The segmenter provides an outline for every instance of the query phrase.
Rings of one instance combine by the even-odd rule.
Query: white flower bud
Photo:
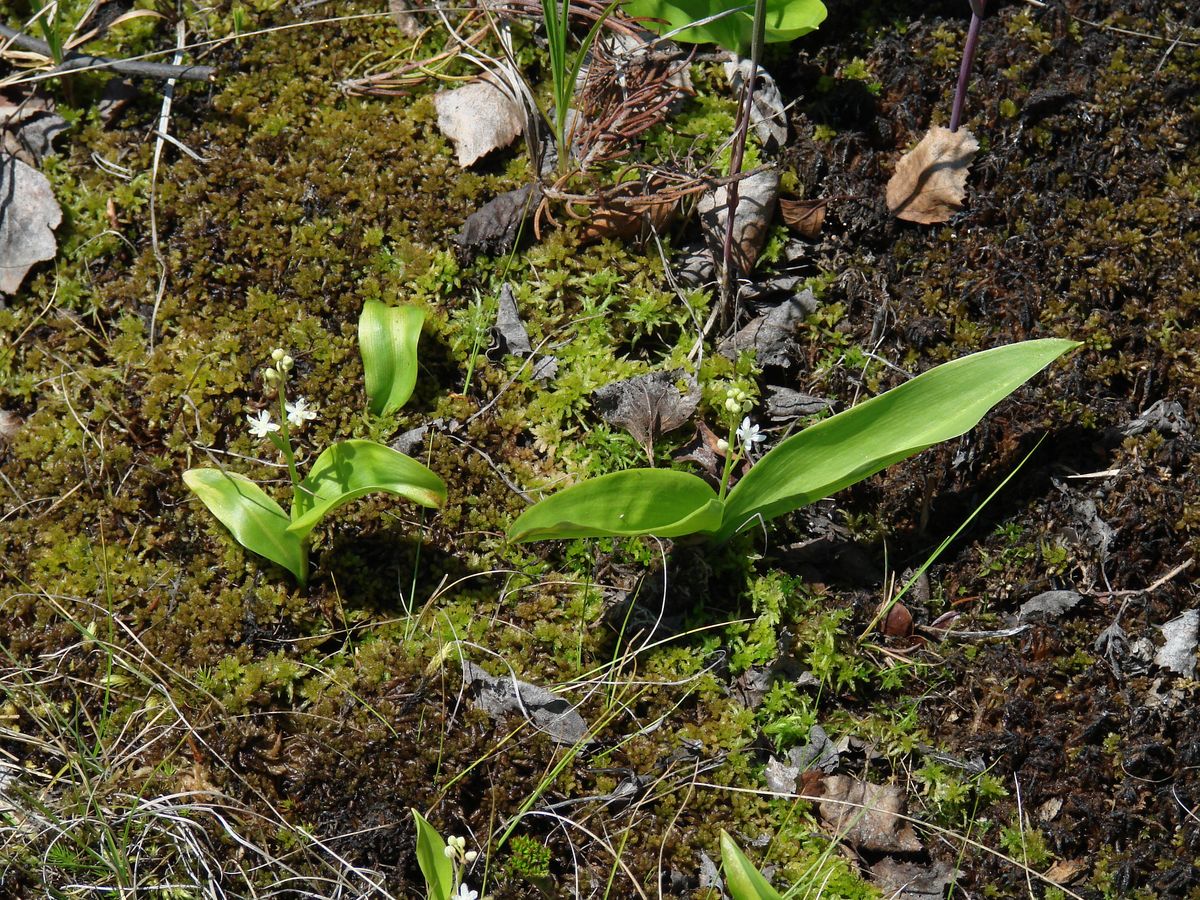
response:
[[[275,348],[271,354],[271,359],[275,362],[280,362],[284,358],[285,354],[284,350],[281,348]]]

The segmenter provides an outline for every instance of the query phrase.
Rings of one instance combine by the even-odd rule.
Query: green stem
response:
[[[736,425],[732,420],[729,427],[729,435],[727,441],[727,448],[725,461],[720,483],[719,498],[723,502],[727,493],[733,466],[737,459],[737,455],[735,449],[736,429]]]
[[[280,423],[281,448],[287,463],[294,491],[298,489],[301,481],[295,462],[295,456],[290,437],[289,423],[287,418],[286,401],[285,376],[281,376],[279,380],[278,399]]]

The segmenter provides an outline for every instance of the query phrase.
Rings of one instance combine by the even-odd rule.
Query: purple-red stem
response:
[[[735,128],[734,142],[731,151],[729,174],[734,177],[741,172],[744,159],[744,153],[750,122],[755,83],[757,79],[757,54],[752,53],[750,70],[738,122]],[[734,269],[733,254],[733,238],[736,214],[739,198],[739,179],[734,178],[727,186],[727,220],[722,249],[723,265],[723,292],[725,302],[732,294],[732,285]]]
[[[983,12],[986,7],[986,0],[977,0],[977,3],[972,3],[972,15],[966,40],[952,108],[950,131],[956,133],[961,122],[967,87],[977,47]]]

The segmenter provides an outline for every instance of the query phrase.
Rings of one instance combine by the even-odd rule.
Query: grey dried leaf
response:
[[[44,175],[12,156],[0,152],[0,294],[14,294],[30,268],[38,262],[54,258],[57,246],[53,231],[61,222],[62,212]]]
[[[829,399],[818,397],[788,388],[776,386],[768,386],[765,401],[765,407],[768,418],[778,422],[788,421],[802,416],[815,415],[829,408],[833,404]]]
[[[751,271],[766,241],[777,203],[780,178],[777,170],[768,168],[741,179],[738,188],[738,200],[733,233],[733,258],[740,272]],[[722,258],[728,212],[728,187],[722,186],[701,196],[697,206],[706,240],[715,258]]]
[[[940,861],[924,864],[898,861],[890,857],[884,857],[869,868],[878,887],[889,900],[943,900],[947,888],[957,875],[952,866]]]
[[[593,396],[596,409],[607,422],[626,429],[652,456],[653,444],[657,437],[682,425],[692,416],[700,399],[700,389],[694,377],[678,369],[664,372],[655,372],[610,384],[595,391]],[[681,391],[677,384],[682,381],[686,387]]]
[[[909,853],[921,851],[923,847],[910,822],[905,820],[906,802],[901,789],[894,785],[876,785],[848,776],[832,775],[822,780],[823,794],[819,799],[818,810],[822,822],[839,837],[859,850],[882,853]]]
[[[1165,435],[1186,434],[1192,432],[1192,423],[1188,420],[1183,406],[1177,401],[1158,400],[1137,417],[1118,429],[1124,436],[1134,436],[1153,430]]]
[[[479,689],[474,703],[494,718],[500,718],[509,714],[518,714],[530,721],[538,730],[546,733],[557,743],[572,745],[588,740],[588,724],[566,699],[543,688],[510,676],[494,676],[481,667],[465,660],[462,664],[464,680]]]
[[[507,353],[523,357],[532,353],[532,348],[527,331],[520,317],[511,287],[507,283],[502,286],[499,297],[496,323],[493,330],[502,354]]]
[[[22,425],[22,421],[16,414],[4,409],[0,409],[0,443],[10,442],[16,435]]]
[[[403,36],[410,38],[418,38],[422,31],[421,23],[412,10],[412,5],[406,0],[388,0],[389,13]]]
[[[1159,666],[1184,677],[1190,678],[1195,674],[1197,642],[1200,631],[1200,609],[1191,609],[1160,627],[1164,637],[1164,643],[1154,656],[1154,663]]]
[[[1057,618],[1074,607],[1082,600],[1082,596],[1077,592],[1068,590],[1054,590],[1041,593],[1022,604],[1018,613],[1018,621],[1023,622],[1048,620]]]
[[[803,747],[793,747],[788,754],[788,762],[803,772],[813,769],[819,770],[829,775],[837,770],[840,760],[838,751],[828,735],[820,725],[813,725],[810,729],[807,744]]]
[[[0,96],[0,134],[3,138],[0,148],[31,166],[39,166],[44,158],[54,152],[52,141],[68,128],[66,121],[54,111],[51,101],[39,96],[32,96],[14,104]]]
[[[788,135],[786,110],[782,95],[774,79],[760,64],[756,74],[750,121],[766,152],[773,155],[786,144]],[[750,59],[731,58],[722,64],[734,96],[741,96],[750,74],[752,63]]]
[[[461,253],[469,255],[484,253],[491,255],[502,255],[512,250],[523,227],[536,210],[544,195],[539,184],[535,182],[518,189],[500,194],[468,216],[455,239]]]
[[[756,353],[756,361],[761,365],[790,366],[795,349],[794,334],[797,327],[807,316],[816,311],[819,304],[811,290],[807,289],[794,295],[765,314],[756,318],[718,346],[718,352],[730,359],[736,359],[741,352],[752,350]]]
[[[886,199],[889,210],[898,218],[923,224],[932,224],[946,221],[963,207],[969,167],[979,148],[978,142],[966,128],[954,132],[934,125],[914,148],[900,159],[886,189]]]
[[[434,101],[438,116],[438,128],[454,143],[458,164],[465,169],[494,150],[507,147],[524,131],[524,115],[519,105],[493,82],[482,79],[449,91],[441,91],[435,95]]]
[[[783,794],[790,794],[796,792],[796,781],[801,771],[799,767],[785,763],[772,755],[766,764],[764,774],[768,789],[773,792]]]

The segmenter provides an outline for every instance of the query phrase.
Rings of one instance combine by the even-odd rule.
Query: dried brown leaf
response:
[[[813,240],[818,237],[823,226],[829,201],[828,199],[804,200],[780,199],[779,204],[781,216],[786,225],[806,239]]]
[[[961,209],[964,201],[968,169],[979,147],[978,142],[966,128],[955,132],[936,126],[930,129],[914,149],[901,158],[887,186],[886,197],[888,208],[898,218],[923,224],[943,223]]]
[[[613,383],[599,389],[593,393],[597,410],[607,422],[625,428],[646,450],[652,458],[653,443],[658,436],[684,424],[696,409],[700,398],[700,389],[695,379],[679,370],[656,372]],[[682,380],[686,386],[683,392],[676,386]]]
[[[905,818],[906,801],[901,789],[894,785],[876,785],[848,776],[834,775],[824,778],[820,783],[823,790],[819,797],[818,812],[823,823],[840,838],[860,850],[882,853],[908,853],[921,851],[923,847],[911,824]]]

